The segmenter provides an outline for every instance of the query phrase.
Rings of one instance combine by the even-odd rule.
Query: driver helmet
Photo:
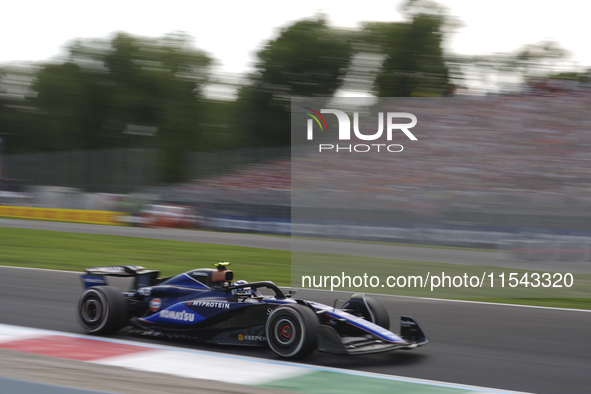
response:
[[[245,295],[243,294],[251,295],[253,294],[251,288],[249,287],[241,287],[232,290],[232,295],[240,294]],[[239,281],[235,281],[232,285],[234,286],[238,286],[243,285],[248,283],[247,281],[243,280],[237,280]]]

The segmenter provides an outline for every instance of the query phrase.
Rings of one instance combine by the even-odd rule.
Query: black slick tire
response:
[[[77,306],[77,319],[79,324],[85,332],[89,334],[104,335],[112,334],[118,331],[126,325],[129,317],[127,301],[120,291],[113,287],[109,286],[96,286],[88,289],[80,296]]]
[[[288,358],[301,358],[306,356],[316,349],[317,345],[318,319],[314,311],[303,305],[296,304],[281,306],[275,309],[268,318],[266,326],[266,335],[268,343],[272,351],[281,357]]]

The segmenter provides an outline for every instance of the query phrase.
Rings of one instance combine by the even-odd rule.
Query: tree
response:
[[[434,3],[423,1],[411,1],[406,2],[402,9],[410,20],[409,22],[387,23],[369,23],[365,25],[363,38],[372,45],[377,45],[378,51],[385,56],[382,66],[374,81],[374,93],[380,97],[404,97],[430,95],[436,96],[445,94],[448,90],[450,85],[449,71],[445,61],[442,47],[445,30],[449,28],[450,24],[443,9]]]
[[[33,88],[38,94],[30,100],[34,106],[41,111],[43,115],[37,118],[35,138],[42,144],[42,150],[49,151],[59,151],[79,149],[96,149],[110,147],[109,140],[102,132],[102,126],[104,115],[103,107],[108,101],[108,92],[99,82],[99,76],[85,70],[73,62],[66,62],[62,64],[46,64],[39,70]]]
[[[550,41],[541,41],[541,42],[525,45],[515,51],[473,56],[455,56],[456,62],[473,75],[478,76],[473,79],[473,83],[488,87],[496,80],[498,85],[508,80],[513,85],[522,85],[535,78],[542,78],[556,74],[559,63],[569,58],[569,52],[557,43]]]
[[[259,61],[256,66],[260,75],[260,79],[265,85],[263,89],[273,94],[276,99],[287,99],[292,96],[308,97],[315,96],[332,96],[341,85],[349,64],[352,53],[350,45],[345,35],[328,27],[324,18],[320,17],[315,20],[305,20],[298,22],[284,30],[276,40],[272,41],[262,50],[258,54]]]
[[[29,88],[37,70],[34,66],[25,64],[20,66],[6,66],[0,69],[0,135],[4,142],[2,147],[3,153],[7,154],[31,151],[32,147],[39,146],[39,141],[29,138],[34,126],[33,120],[39,117],[40,113],[26,99],[27,95],[31,93]]]
[[[591,82],[591,68],[589,68],[584,71],[565,71],[554,74],[549,75],[548,78],[555,79],[569,80],[574,81],[578,81],[583,83],[587,83]]]
[[[331,97],[342,84],[353,53],[351,45],[346,34],[330,28],[323,17],[313,19],[300,21],[282,30],[276,39],[271,41],[257,54],[258,60],[255,74],[251,76],[251,83],[240,90],[238,99],[241,123],[249,137],[243,138],[258,146],[290,145],[290,98],[295,97]]]
[[[118,147],[154,146],[160,149],[162,180],[171,182],[180,180],[183,151],[207,149],[207,139],[200,132],[200,118],[202,114],[202,87],[206,83],[212,58],[192,46],[190,37],[182,33],[175,33],[156,39],[131,36],[120,32],[111,39],[77,40],[70,45],[68,59],[63,63],[43,65],[32,88],[38,93],[31,101],[44,115],[40,121],[43,131],[36,137],[45,142],[45,150],[95,149]],[[155,138],[131,136],[122,133],[128,124],[157,127],[158,132]]]

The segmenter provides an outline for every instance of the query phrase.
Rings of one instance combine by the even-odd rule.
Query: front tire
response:
[[[84,331],[89,334],[105,335],[114,333],[120,330],[127,322],[129,315],[127,302],[121,292],[115,288],[110,286],[97,286],[88,289],[83,293],[79,299],[77,307],[77,318],[78,322]]]
[[[317,345],[318,319],[315,313],[310,308],[298,304],[278,307],[268,318],[266,326],[266,335],[268,343],[273,352],[281,357],[288,358],[300,358],[306,356],[316,349]]]

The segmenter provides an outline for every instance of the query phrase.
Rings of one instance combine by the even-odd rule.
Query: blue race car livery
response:
[[[429,339],[417,321],[407,316],[401,316],[399,335],[391,332],[388,312],[378,301],[362,294],[355,294],[339,309],[315,302],[294,298],[291,292],[285,293],[272,282],[233,282],[233,272],[227,268],[230,263],[216,263],[214,269],[201,268],[189,271],[170,278],[159,278],[160,272],[137,266],[114,266],[89,268],[81,277],[85,290],[79,299],[77,307],[78,323],[87,334],[110,335],[129,326],[130,332],[187,338],[206,343],[251,346],[269,346],[277,355],[287,358],[303,357],[315,350],[336,354],[365,354],[401,349],[411,349],[427,344]],[[108,284],[106,276],[133,278],[129,291],[121,291]]]

